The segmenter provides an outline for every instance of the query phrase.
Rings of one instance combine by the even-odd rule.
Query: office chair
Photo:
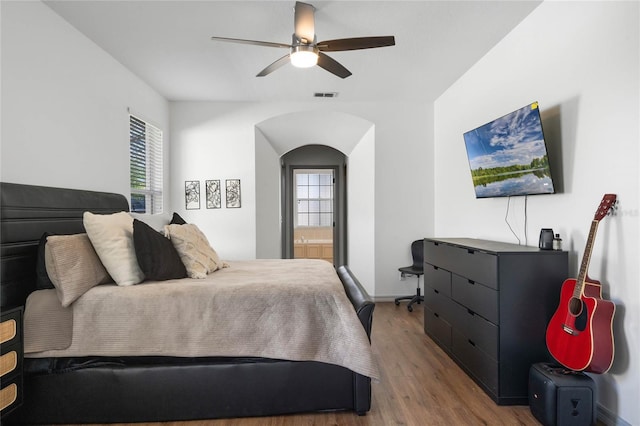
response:
[[[416,295],[399,297],[394,300],[397,307],[399,305],[401,300],[410,300],[407,306],[409,312],[413,312],[413,304],[419,304],[424,301],[424,297],[421,295],[420,282],[420,276],[424,274],[424,240],[417,240],[412,242],[411,247],[411,252],[413,260],[413,265],[399,268],[402,277],[412,276],[416,276],[418,281]]]

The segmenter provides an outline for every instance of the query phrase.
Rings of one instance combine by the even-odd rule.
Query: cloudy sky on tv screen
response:
[[[554,192],[537,102],[533,103],[464,134],[464,138],[474,185],[477,197],[487,197],[550,193]]]
[[[530,164],[533,159],[547,155],[537,105],[533,104],[522,108],[465,134],[465,141],[471,169],[475,170],[481,167],[484,169],[514,165],[523,165]]]

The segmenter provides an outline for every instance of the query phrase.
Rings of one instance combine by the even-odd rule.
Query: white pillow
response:
[[[220,260],[216,252],[210,245],[205,235],[199,229],[196,225],[192,224],[179,225],[175,224],[165,225],[165,236],[169,238],[173,244],[186,268],[188,276],[192,278],[205,278],[207,274],[228,266],[228,265]]]
[[[133,241],[133,218],[128,212],[122,212],[104,215],[85,212],[83,216],[83,223],[88,236],[95,250],[108,273],[118,285],[123,286],[136,284],[144,281],[144,274],[138,264]]]

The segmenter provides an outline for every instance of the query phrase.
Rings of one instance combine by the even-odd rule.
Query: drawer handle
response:
[[[468,280],[468,283],[472,285],[475,285],[475,281],[473,280]]]
[[[468,314],[471,314],[469,315],[474,316],[475,314],[475,312],[470,309],[467,309]]]
[[[475,251],[471,249],[467,249],[467,253],[470,254],[474,254],[475,252]]]
[[[433,289],[434,293],[439,294],[439,290],[435,289]]]
[[[439,314],[438,313],[434,313],[434,316],[437,318],[439,318]]]
[[[468,343],[469,343],[473,346],[475,347],[477,345],[470,339],[468,339]]]

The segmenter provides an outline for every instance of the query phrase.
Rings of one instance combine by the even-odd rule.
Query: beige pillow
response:
[[[111,282],[111,278],[97,255],[86,233],[85,234],[63,235],[48,236],[45,248],[45,263],[48,276],[55,287],[62,306],[67,307],[87,291],[96,285]]]
[[[97,254],[108,272],[118,285],[125,286],[139,283],[144,280],[144,274],[138,264],[133,241],[133,218],[128,212],[123,212],[102,215],[85,212],[83,216],[83,223],[89,238]]]
[[[173,224],[165,226],[165,236],[169,238],[173,244],[186,268],[188,276],[192,278],[205,278],[207,274],[227,266],[224,262],[221,261],[215,251],[210,245],[205,235],[199,229],[195,224],[187,224],[181,225]]]

